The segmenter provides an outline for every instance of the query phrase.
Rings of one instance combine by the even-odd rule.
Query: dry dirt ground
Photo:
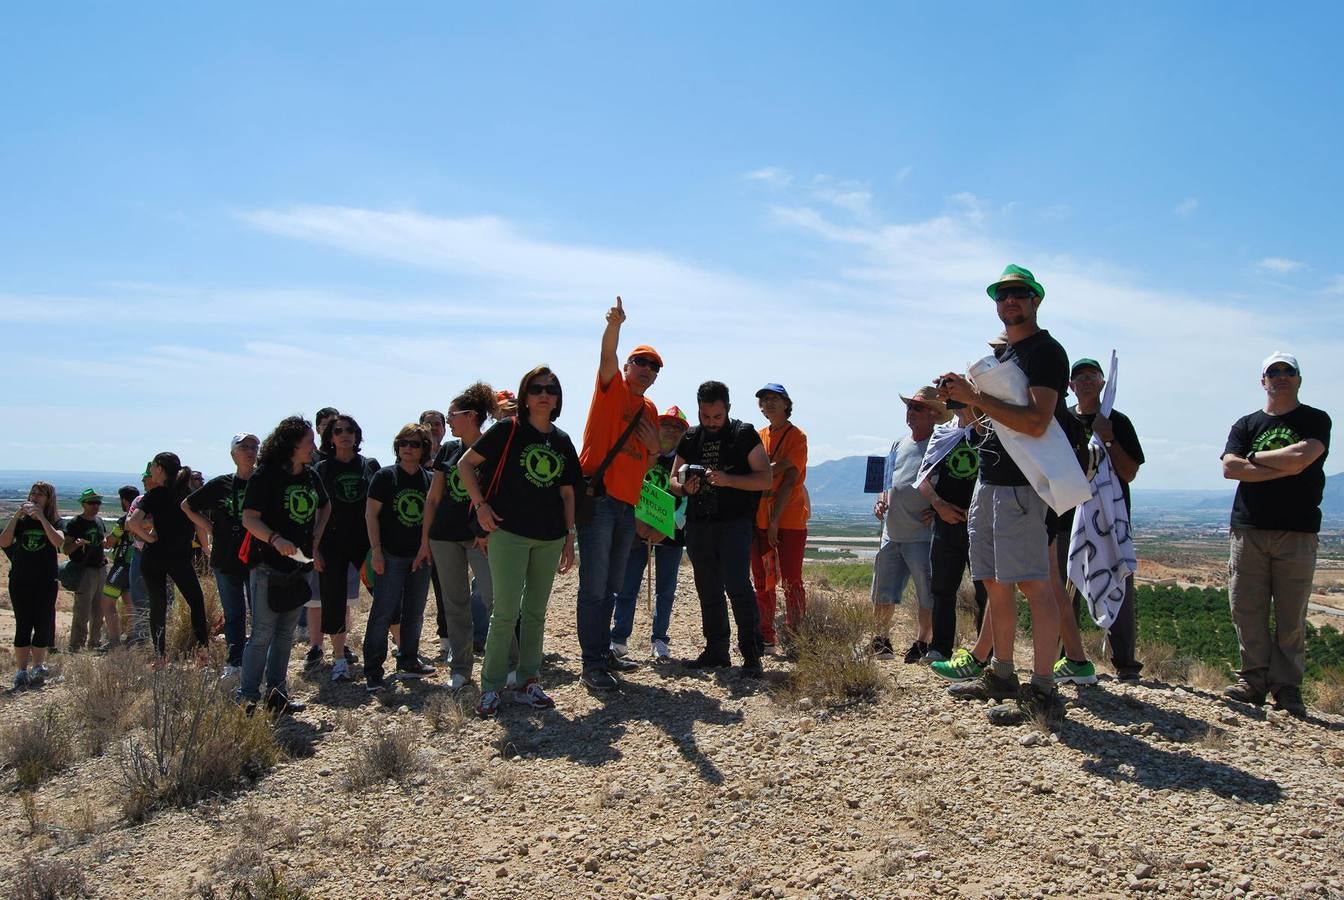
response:
[[[619,693],[594,697],[579,684],[574,612],[576,577],[557,579],[548,618],[545,683],[559,704],[552,712],[506,704],[498,718],[434,730],[425,710],[448,692],[435,681],[400,685],[383,703],[367,697],[359,683],[330,687],[325,666],[311,679],[302,675],[298,647],[291,670],[295,693],[312,701],[306,711],[278,726],[292,754],[252,786],[187,809],[156,812],[143,824],[128,823],[119,808],[117,752],[78,762],[37,789],[27,813],[9,772],[0,827],[0,890],[19,897],[26,857],[65,860],[82,870],[90,894],[101,897],[229,896],[233,883],[271,873],[311,897],[919,897],[1296,897],[1344,895],[1344,719],[1323,715],[1301,722],[1277,712],[1228,707],[1209,692],[1157,682],[1066,689],[1068,722],[1056,738],[1029,726],[993,727],[980,705],[954,702],[927,668],[884,661],[887,688],[873,701],[837,708],[783,690],[790,664],[771,659],[765,684],[650,665],[631,675]],[[356,751],[394,729],[413,735],[419,759],[406,778],[352,791],[345,784]],[[689,657],[699,650],[699,611],[685,563],[673,623],[674,654]],[[60,679],[42,689],[0,699],[0,717],[8,724],[62,698]],[[632,648],[646,646],[649,619],[641,606]]]

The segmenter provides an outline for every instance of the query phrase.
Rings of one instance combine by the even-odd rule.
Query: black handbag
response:
[[[582,476],[575,492],[575,525],[584,525],[590,523],[594,515],[596,498],[607,495],[603,481],[605,472],[638,425],[644,411],[642,403],[631,421],[591,476]]]
[[[502,472],[506,463],[513,438],[517,431],[518,421],[516,417],[512,421],[510,433],[503,450],[497,462],[489,485],[482,497],[481,505],[486,504],[492,496],[496,494]],[[477,512],[478,506],[469,508],[468,515],[468,525],[473,535],[477,538],[486,538],[489,533],[480,524]]]
[[[271,610],[278,614],[285,614],[297,609],[309,601],[312,595],[307,575],[312,568],[312,563],[306,563],[287,573],[267,572],[267,603]]]

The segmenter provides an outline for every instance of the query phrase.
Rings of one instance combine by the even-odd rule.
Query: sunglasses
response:
[[[1000,288],[996,291],[995,298],[995,302],[1002,302],[1008,299],[1012,299],[1021,301],[1026,300],[1035,296],[1034,292],[1028,288],[1022,287],[1008,287],[1004,288]]]
[[[554,384],[534,384],[528,384],[527,393],[531,396],[538,396],[544,394],[548,394],[552,396],[561,396],[561,386]]]
[[[357,433],[355,428],[343,426],[336,426],[332,428],[332,435],[343,435],[348,434],[353,435]]]
[[[1286,366],[1274,366],[1266,370],[1265,375],[1268,377],[1292,377],[1298,375],[1298,370],[1294,368]]]
[[[451,410],[446,414],[450,418],[470,414],[474,411],[470,410]]]
[[[400,448],[410,447],[411,448],[422,449],[427,446],[425,441],[417,439],[398,439],[396,442],[397,447]]]
[[[83,505],[96,506],[102,506],[102,500],[90,500],[88,501],[83,501]]]
[[[655,359],[645,356],[638,356],[630,359],[628,363],[649,369],[656,373],[660,371],[661,366]]]

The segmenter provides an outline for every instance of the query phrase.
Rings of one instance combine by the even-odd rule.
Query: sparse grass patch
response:
[[[1139,640],[1136,650],[1136,657],[1144,663],[1145,673],[1161,681],[1184,683],[1188,682],[1194,661],[1193,657],[1178,655],[1176,648],[1172,645],[1164,642]]]
[[[227,893],[222,893],[212,885],[203,885],[197,889],[197,896],[202,900],[306,900],[311,896],[298,885],[289,884],[282,873],[273,864],[267,864],[264,871],[260,871],[246,878],[235,880],[230,886]]]
[[[140,820],[155,808],[172,805],[185,806],[236,787],[243,777],[255,777],[276,763],[279,755],[269,722],[262,716],[248,717],[242,708],[232,701],[209,672],[187,671],[171,667],[151,675],[150,700],[145,720],[146,737],[130,739],[121,749],[122,805],[129,819]]]
[[[347,766],[346,785],[348,790],[353,790],[383,781],[390,780],[402,781],[422,767],[422,762],[416,745],[417,737],[411,729],[395,727],[378,734],[357,749]]]
[[[179,594],[169,609],[165,640],[165,648],[169,658],[195,659],[196,645],[189,608]],[[216,634],[222,628],[223,612],[214,578],[200,577],[200,582],[204,598],[208,634]],[[227,656],[227,648],[217,641],[208,641],[207,650],[219,659],[212,659],[212,663],[218,663]]]
[[[34,787],[51,775],[63,769],[73,761],[72,740],[72,729],[67,718],[52,705],[47,705],[33,715],[5,727],[0,733],[0,759],[5,767],[12,770],[20,786],[28,788]]]
[[[433,731],[437,733],[459,731],[467,722],[467,711],[458,697],[448,694],[438,693],[431,696],[424,704],[423,712]]]
[[[84,874],[77,861],[69,857],[61,858],[38,858],[30,855],[24,857],[17,868],[11,872],[12,885],[8,896],[13,900],[65,900],[90,896],[91,892]]]
[[[142,653],[127,649],[116,649],[101,657],[86,654],[71,657],[64,667],[64,680],[70,696],[70,710],[84,747],[92,756],[102,755],[108,746],[133,727],[144,715],[143,705],[147,701],[149,676],[146,657]]]
[[[1344,714],[1344,668],[1325,668],[1319,680],[1309,682],[1306,686],[1307,699],[1311,706],[1322,712],[1329,714]]]
[[[789,690],[795,696],[846,703],[875,697],[887,679],[869,653],[867,645],[874,628],[871,608],[862,602],[812,595],[795,639],[794,646],[797,656],[789,681]]]
[[[1189,683],[1194,687],[1205,690],[1218,690],[1226,686],[1232,680],[1232,675],[1225,665],[1212,665],[1200,660],[1194,660],[1190,665],[1187,675]]]
[[[1198,745],[1205,749],[1216,751],[1226,750],[1230,745],[1230,740],[1225,729],[1210,726],[1196,738]]]
[[[805,562],[804,567],[804,581],[815,584],[819,589],[841,592],[866,592],[871,585],[873,574],[873,565],[871,561],[861,562]]]

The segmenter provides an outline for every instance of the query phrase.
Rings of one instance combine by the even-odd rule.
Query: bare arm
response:
[[[747,461],[751,472],[744,474],[730,474],[716,470],[709,472],[708,477],[709,482],[717,487],[726,487],[749,491],[762,491],[769,490],[771,483],[770,460],[762,444],[756,444],[750,452]]]
[[[426,504],[424,514],[422,532],[422,548],[428,547],[430,539],[430,530],[446,489],[446,475],[443,471],[435,470],[430,489],[426,497]]]
[[[563,485],[559,488],[562,501],[567,532],[557,570],[558,574],[564,574],[573,568],[575,561],[575,534],[574,530],[575,518],[575,500],[574,487],[570,485]]]
[[[1227,479],[1250,483],[1266,482],[1285,477],[1292,473],[1279,471],[1265,466],[1256,465],[1237,455],[1229,453],[1222,458],[1223,477]]]
[[[135,537],[147,543],[153,543],[158,539],[148,522],[148,518],[142,509],[136,508],[127,519],[126,528]]]
[[[200,513],[192,509],[188,504],[188,499],[184,499],[180,505],[181,510],[194,525],[203,550],[208,550],[211,527],[211,522]]]
[[[1039,437],[1045,434],[1053,417],[1059,393],[1051,388],[1037,386],[1029,388],[1029,400],[1026,406],[1009,403],[982,392],[962,376],[955,373],[947,373],[939,379],[939,397],[943,399],[953,399],[978,408],[999,424],[1032,437]]]
[[[1272,469],[1287,475],[1299,474],[1311,465],[1325,453],[1326,447],[1319,439],[1311,438],[1280,449],[1255,452],[1255,465]]]
[[[621,374],[621,368],[617,350],[621,326],[626,318],[621,298],[617,296],[616,305],[610,308],[606,315],[606,324],[601,341],[601,351],[599,367],[599,382],[604,387]]]

